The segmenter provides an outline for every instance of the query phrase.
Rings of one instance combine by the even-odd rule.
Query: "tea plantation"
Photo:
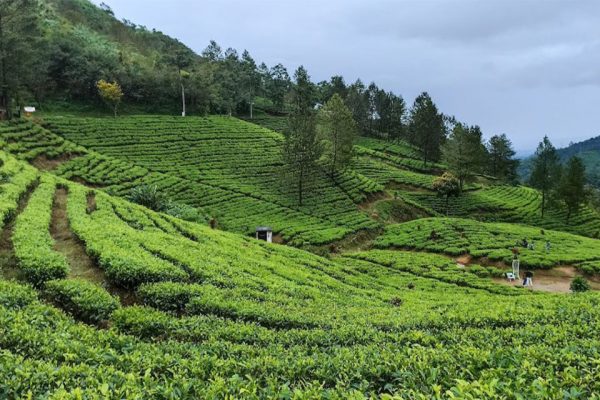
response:
[[[536,269],[571,264],[588,273],[596,273],[600,255],[597,239],[540,227],[444,217],[429,188],[441,165],[423,166],[411,146],[361,138],[354,167],[332,179],[324,175],[315,180],[320,192],[300,207],[278,182],[280,134],[230,117],[180,118],[146,116],[114,119],[48,117],[44,127],[27,121],[1,125],[0,208],[3,224],[0,246],[0,398],[97,399],[365,399],[595,399],[600,391],[598,364],[600,360],[600,294],[552,294],[497,284],[491,278],[504,272],[486,262],[509,260],[516,242],[524,238],[535,243],[534,249],[520,249],[523,263]],[[471,212],[467,202],[479,197],[498,200],[494,209],[482,200],[478,219],[517,219],[518,206],[509,210],[513,191],[529,189],[475,183],[452,212]],[[265,243],[249,236],[256,225],[272,224],[290,244],[330,244],[359,231],[371,232],[374,238],[361,249],[332,251],[325,257],[290,246]],[[178,201],[200,210],[200,221],[188,221],[129,202],[126,197],[139,184],[155,184]],[[435,216],[387,226],[371,214],[371,206],[393,200]],[[581,227],[565,230],[592,232],[599,218],[589,209],[580,214]],[[481,264],[462,269],[452,257],[468,254]],[[218,229],[210,228],[208,219],[217,218]],[[548,252],[544,246],[546,239],[553,244]]]

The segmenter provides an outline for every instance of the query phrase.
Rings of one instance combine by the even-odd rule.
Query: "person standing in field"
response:
[[[547,253],[549,253],[551,248],[551,244],[549,240],[547,240],[545,244],[545,249]]]
[[[533,277],[533,273],[530,271],[526,271],[523,286],[532,288],[533,287],[533,283],[532,279]]]

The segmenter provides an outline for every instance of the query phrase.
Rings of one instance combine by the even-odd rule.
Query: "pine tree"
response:
[[[295,82],[293,89],[293,104],[296,113],[307,115],[313,111],[315,92],[315,88],[306,69],[301,65],[295,72],[294,76]]]
[[[574,156],[569,159],[569,160],[562,174],[557,191],[558,198],[565,206],[567,210],[567,223],[569,222],[573,213],[576,213],[587,200],[589,196],[589,193],[586,189],[585,165],[580,157]]]
[[[546,135],[540,144],[539,144],[532,162],[533,167],[529,182],[531,186],[541,191],[542,195],[542,199],[540,208],[542,219],[544,216],[549,198],[552,192],[556,187],[559,181],[561,173],[561,168],[558,154],[555,148]]]
[[[414,144],[422,151],[424,163],[431,161],[439,161],[441,154],[441,147],[446,137],[446,133],[443,115],[439,113],[437,108],[428,94],[424,92],[416,98],[410,113],[409,136],[409,140]]]
[[[473,180],[475,176],[483,171],[486,155],[486,150],[483,144],[481,131],[478,126],[469,127],[459,123],[454,128],[448,139],[442,148],[442,160],[448,166],[448,170],[454,174],[459,181],[459,188],[461,192],[464,188],[464,184]]]
[[[312,189],[312,183],[315,173],[318,168],[317,162],[321,155],[321,147],[318,140],[316,126],[316,120],[314,112],[303,113],[295,112],[289,117],[289,128],[286,134],[283,149],[283,160],[285,165],[284,174],[288,185],[294,187],[298,195],[298,204],[302,206],[305,193]]]
[[[491,175],[501,180],[508,182],[514,182],[517,178],[517,168],[519,164],[518,160],[514,158],[515,152],[511,142],[505,134],[497,135],[491,137],[487,145],[488,154],[489,154],[487,165],[487,172]]]
[[[352,117],[352,113],[345,105],[340,95],[336,93],[331,98],[319,112],[319,126],[320,136],[324,145],[324,150],[323,154],[331,176],[332,178],[336,171],[343,170],[350,162],[352,158],[354,141],[357,135],[357,128],[356,123]]]

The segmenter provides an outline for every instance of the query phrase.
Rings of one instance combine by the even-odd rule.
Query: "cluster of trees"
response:
[[[305,192],[310,190],[315,177],[323,167],[333,180],[337,172],[345,169],[350,163],[353,156],[354,141],[358,133],[358,129],[351,112],[340,95],[336,93],[328,100],[324,106],[316,110],[312,101],[315,89],[306,70],[300,66],[294,76],[296,83],[293,90],[293,110],[289,117],[289,128],[286,132],[282,155],[286,166],[284,173],[287,180],[287,184],[295,188],[298,195],[298,203],[302,205]]]
[[[585,166],[581,158],[574,156],[570,157],[566,164],[562,165],[557,151],[546,135],[538,146],[532,161],[532,171],[529,180],[529,184],[540,191],[542,195],[540,211],[543,218],[548,207],[561,205],[567,209],[567,223],[573,214],[577,213],[580,209],[590,198],[591,192],[586,185],[586,175]]]

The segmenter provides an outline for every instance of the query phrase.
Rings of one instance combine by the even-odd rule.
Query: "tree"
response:
[[[306,69],[301,65],[294,73],[295,84],[293,88],[293,101],[296,112],[297,113],[306,115],[311,113],[313,110],[315,91],[314,84],[310,81],[310,77]]]
[[[514,158],[515,152],[511,142],[505,134],[492,136],[487,144],[488,157],[487,168],[487,172],[498,179],[508,182],[514,182],[517,178],[517,168],[519,164],[518,160]]]
[[[282,156],[285,166],[285,171],[289,181],[290,186],[294,186],[297,191],[299,205],[302,205],[305,192],[311,189],[312,180],[318,167],[317,162],[321,155],[321,147],[318,140],[316,126],[316,121],[314,112],[301,113],[302,112],[296,112],[289,117],[289,129],[285,136]]]
[[[19,102],[20,91],[27,83],[32,74],[45,73],[34,68],[37,63],[36,56],[37,44],[41,38],[39,20],[40,9],[39,4],[36,0],[0,0],[0,109],[6,110],[8,117],[12,117],[13,107],[15,100]]]
[[[365,86],[360,79],[348,87],[345,102],[348,108],[350,109],[361,133],[365,133],[368,129],[368,97],[366,94]]]
[[[123,92],[120,86],[116,81],[111,83],[104,80],[97,81],[97,87],[99,94],[105,103],[106,103],[113,108],[114,116],[116,119],[117,115],[117,110],[123,96]]]
[[[291,87],[291,79],[285,67],[281,64],[278,64],[270,69],[270,83],[268,86],[268,91],[269,97],[275,106],[280,111],[284,111],[285,97]]]
[[[349,164],[352,158],[354,141],[357,135],[357,130],[356,123],[352,117],[352,113],[344,103],[341,96],[336,93],[331,98],[319,112],[319,130],[324,143],[324,150],[323,154],[329,168],[329,172],[332,178],[337,170],[342,170]]]
[[[473,180],[477,173],[481,173],[485,162],[486,150],[483,144],[481,129],[477,126],[470,127],[459,123],[454,128],[448,139],[442,148],[442,160],[448,167],[449,171],[453,173],[459,181],[459,188],[461,192],[464,188],[464,184]]]
[[[409,140],[419,148],[422,152],[425,165],[430,161],[439,161],[441,154],[441,146],[445,140],[446,134],[444,119],[442,114],[438,112],[437,108],[428,94],[424,92],[416,98],[410,113],[409,134]]]
[[[449,172],[445,172],[443,175],[437,178],[433,181],[432,186],[434,190],[439,196],[445,198],[445,212],[448,216],[449,201],[450,197],[458,197],[460,194],[460,185],[458,180],[453,174]]]
[[[179,85],[181,90],[182,108],[182,116],[185,117],[186,115],[186,98],[184,81],[190,77],[190,73],[186,70],[193,64],[193,59],[190,51],[182,46],[178,46],[176,49],[172,50],[172,53],[169,53],[168,58],[169,63],[176,67],[179,81]]]
[[[574,156],[569,159],[569,160],[561,176],[560,182],[558,186],[557,193],[559,199],[565,206],[567,210],[567,223],[569,222],[572,214],[577,212],[580,208],[587,200],[589,196],[589,192],[586,188],[585,166],[581,158]]]
[[[561,173],[561,168],[557,151],[546,135],[538,146],[532,161],[532,172],[529,181],[531,186],[541,191],[542,195],[542,199],[540,208],[543,219],[549,197],[559,181]]]

